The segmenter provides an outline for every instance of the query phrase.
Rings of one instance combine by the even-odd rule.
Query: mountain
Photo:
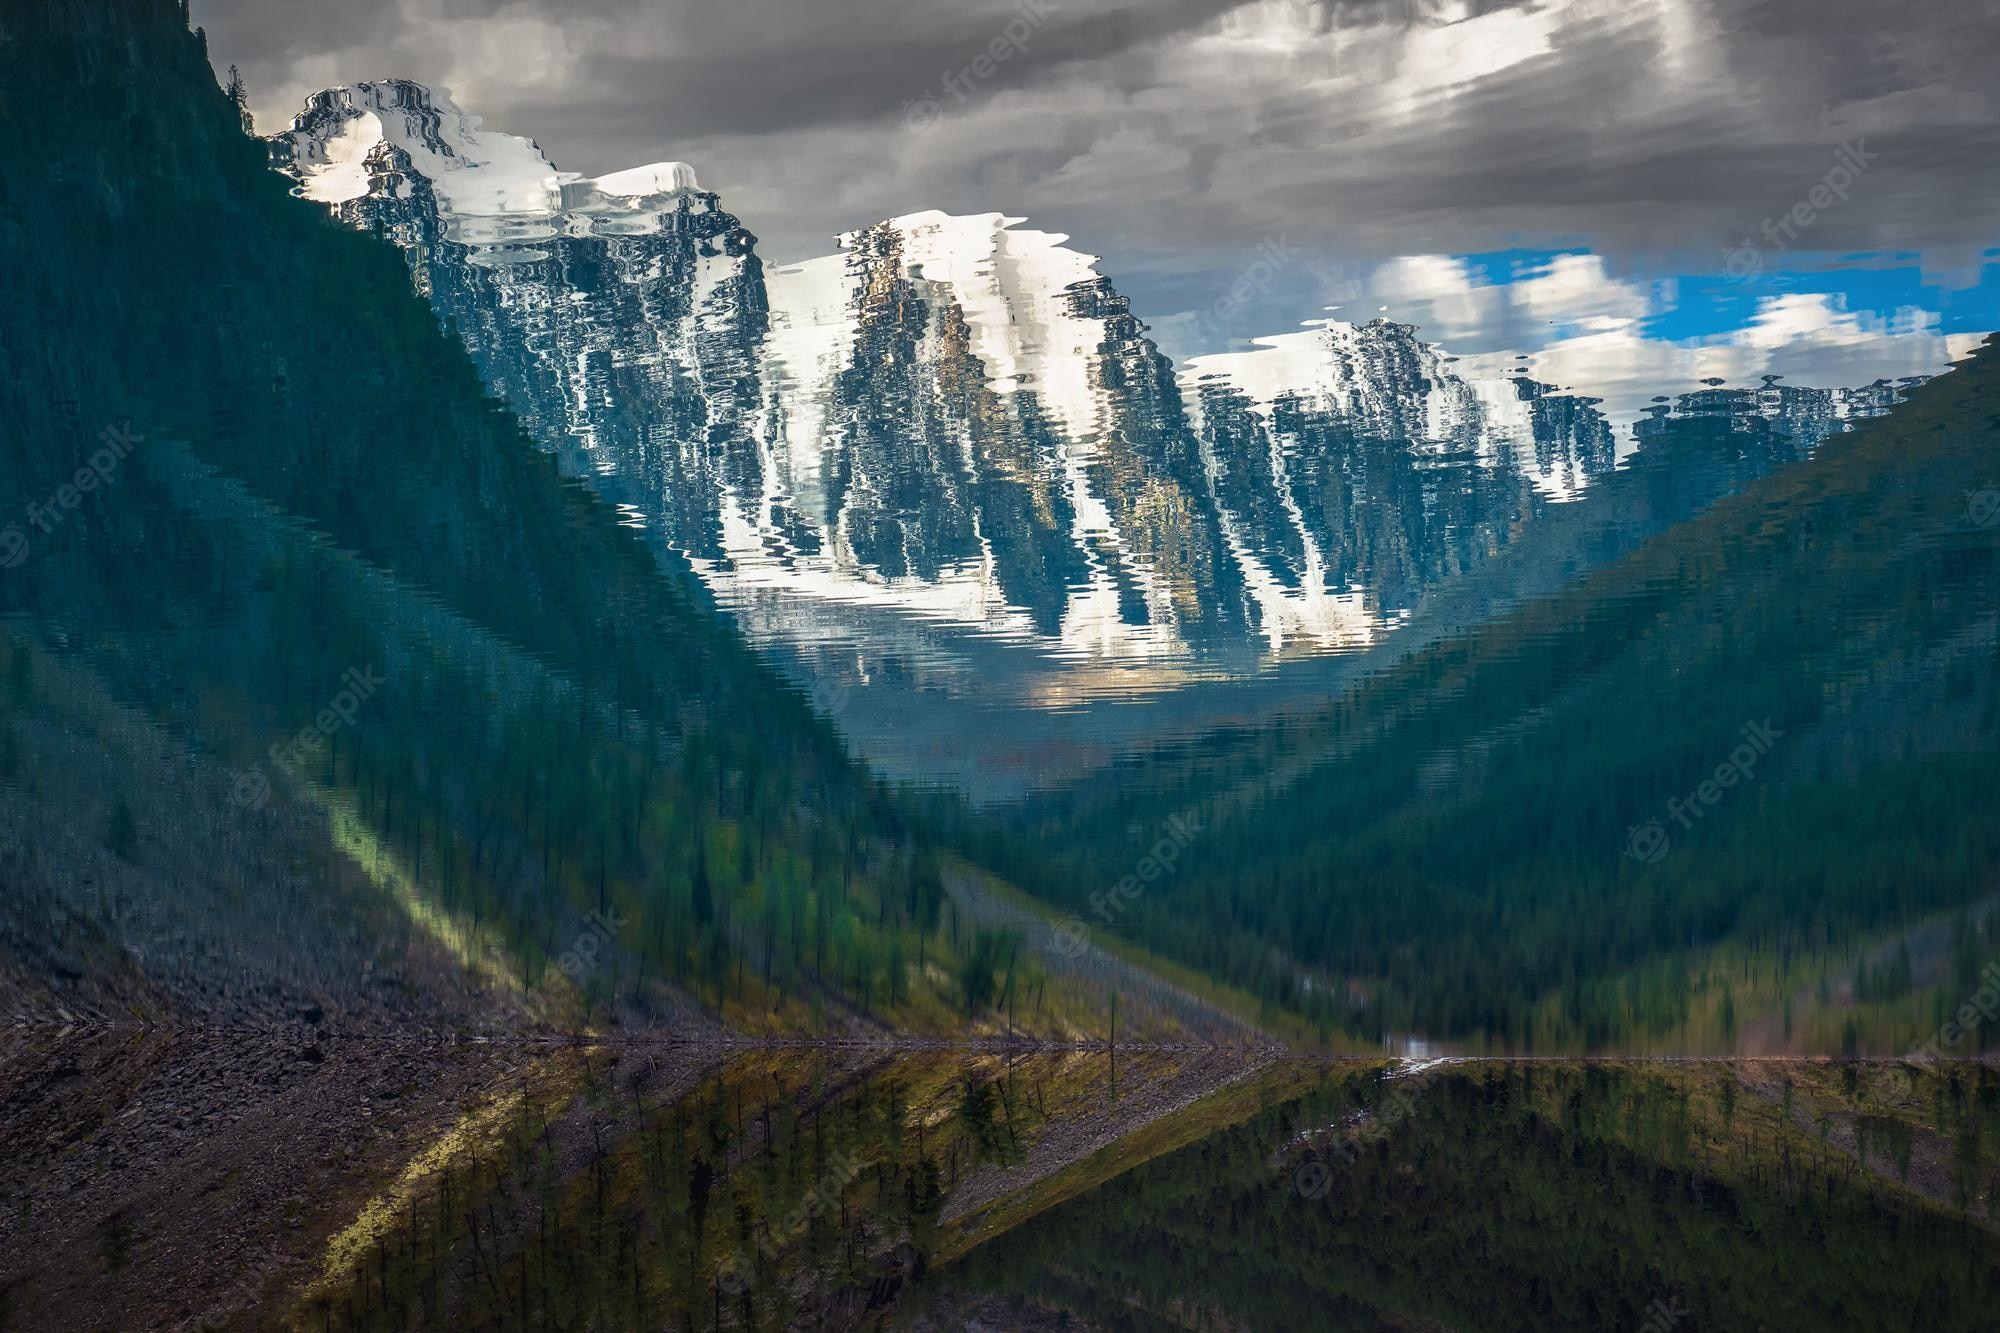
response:
[[[1028,1024],[1068,1003],[998,936],[947,919],[943,877],[890,798],[841,748],[831,729],[736,637],[685,562],[648,549],[604,499],[564,478],[413,293],[403,257],[290,196],[216,81],[181,5],[84,0],[11,19],[0,49],[0,130],[37,151],[12,157],[0,183],[8,246],[0,316],[0,491],[29,501],[0,525],[5,686],[0,705],[0,993],[27,1018],[519,1028],[639,1022],[696,1034],[716,1027],[929,1029],[990,1024],[1002,995]],[[519,204],[541,184],[523,161],[384,86],[364,114],[407,113],[398,154],[363,155],[417,189],[405,165],[448,155],[489,185],[451,184],[445,199]],[[551,187],[596,222],[641,206],[735,244],[675,171]],[[659,306],[660,355],[632,373],[661,386],[706,355],[700,335],[666,348],[680,315]],[[679,232],[655,257],[714,278],[731,266]],[[535,350],[493,344],[539,374]],[[495,281],[495,299],[533,296]]]
[[[738,447],[744,419],[759,403],[754,350],[765,333],[765,294],[753,237],[704,190],[686,163],[656,163],[591,180],[555,171],[532,141],[486,130],[443,95],[404,80],[331,89],[314,97],[291,131],[271,139],[273,161],[300,182],[299,192],[350,224],[392,239],[407,254],[416,288],[454,323],[488,386],[507,401],[538,439],[560,448],[566,472],[612,478],[613,503],[637,503],[693,554],[719,555],[723,499],[762,487],[757,450]]]
[[[2000,760],[2000,582],[1992,483],[2000,357],[1990,348],[1803,459],[1789,423],[1829,405],[1719,392],[1650,424],[1642,460],[1609,494],[1659,509],[1689,475],[1671,460],[1703,456],[1737,468],[1746,487],[1621,555],[1489,620],[1475,616],[1287,718],[1241,725],[1132,758],[1087,785],[1025,801],[967,839],[1018,883],[1133,941],[1314,1017],[1325,1032],[1479,1040],[1516,1049],[1662,1042],[1675,1049],[1901,1049],[1927,1040],[1977,986],[2000,923],[1989,909],[2000,834],[1989,799]],[[1204,830],[1163,864],[1149,854],[1166,811]]]
[[[1377,1332],[1444,1328],[1509,1333],[1544,1329],[1821,1328],[1874,1308],[1862,1325],[1907,1327],[1912,1309],[1935,1328],[1979,1328],[1995,1269],[1979,1220],[1958,1220],[1905,1185],[1926,1148],[1959,1168],[1937,1172],[1945,1198],[1977,1196],[1979,1155],[1943,1141],[1954,1132],[1978,1144],[1976,1099],[1992,1091],[1992,1071],[1793,1065],[1780,1093],[1713,1065],[1604,1062],[1585,1067],[1546,1063],[1466,1065],[1383,1079],[1332,1064],[1267,1097],[1254,1115],[1144,1164],[976,1249],[907,1298],[924,1311],[911,1328],[1331,1328]],[[1855,1262],[1875,1246],[1906,1246],[1893,1264]],[[1697,1275],[1725,1271],[1734,1279],[1725,1290],[1704,1286]],[[1826,1131],[1859,1126],[1847,1149]],[[1879,1115],[1877,1096],[1908,1118]]]
[[[9,646],[10,974],[58,979],[27,1001],[257,1013],[366,1008],[392,973],[399,1006],[477,1015],[503,997],[527,1021],[583,1006],[632,1018],[693,1009],[750,1024],[810,1022],[815,1003],[859,1021],[940,1027],[981,997],[1016,995],[1006,932],[964,927],[922,834],[713,612],[753,559],[843,608],[865,588],[895,614],[955,614],[990,628],[996,604],[1056,642],[1182,650],[1202,628],[1267,631],[1281,603],[1329,633],[1380,636],[1380,625],[1430,626],[1399,666],[1392,654],[1340,686],[1334,706],[1138,764],[1011,825],[1043,845],[1028,853],[1009,833],[973,837],[980,853],[1057,903],[1078,905],[1128,874],[1164,812],[1193,811],[1207,832],[1114,931],[1358,1033],[1594,1037],[1694,1020],[1661,996],[1721,993],[1660,969],[1701,966],[1724,943],[1814,957],[1923,911],[1969,902],[1985,825],[1941,823],[1978,787],[1985,590],[1978,547],[1937,525],[1980,485],[1977,366],[1929,384],[1848,391],[1721,389],[1658,405],[1627,465],[1608,470],[1591,404],[1530,384],[1480,385],[1404,325],[1316,333],[1326,365],[1311,375],[1203,380],[1190,393],[1120,294],[1060,241],[999,218],[916,216],[849,236],[842,256],[783,271],[751,263],[748,236],[678,168],[591,182],[547,171],[404,84],[322,101],[325,124],[289,152],[362,162],[366,191],[337,223],[287,197],[168,4],[129,20],[88,5],[21,27],[4,47],[14,85],[6,127],[50,150],[7,178],[10,492],[44,498],[22,512],[0,590],[19,647]],[[1785,816],[1714,864],[1691,854],[1627,885],[1640,863],[1614,854],[1653,813],[1627,797],[1694,779],[1712,749],[1767,712],[1782,731],[1827,709],[1812,761],[1756,790]],[[1852,811],[1854,773],[1932,812],[1906,829],[1957,828],[1942,849],[1829,841],[1819,870],[1773,884],[1754,869],[1786,831],[1822,809]],[[80,727],[144,738],[151,765],[88,780],[74,738]],[[1942,534],[1906,549],[1871,540],[1828,563],[1827,532]],[[1907,719],[1914,755],[1883,754],[1857,718]],[[1593,718],[1617,716],[1662,739],[1621,758]],[[1929,869],[1916,891],[1884,889],[1884,856]],[[341,939],[341,918],[396,923],[386,945]],[[1912,399],[1826,447],[1821,432]],[[1557,503],[1551,478],[1586,477],[1577,503]],[[227,847],[228,870],[202,879],[203,847]],[[1831,933],[1802,945],[1799,922],[1822,910]],[[729,369],[731,347],[754,347],[753,377]],[[78,462],[104,458],[89,491],[75,491]],[[294,930],[307,947],[277,952],[268,937]],[[401,259],[359,224],[406,239]]]
[[[345,221],[396,240],[440,316],[458,330],[488,380],[568,463],[699,567],[720,594],[774,588],[829,603],[873,602],[1080,651],[1156,655],[1285,634],[1331,598],[1361,627],[1384,614],[1372,582],[1318,556],[1335,536],[1313,492],[1336,452],[1415,441],[1405,466],[1458,470],[1467,548],[1494,545],[1543,497],[1571,496],[1613,460],[1606,429],[1585,404],[1526,381],[1468,384],[1406,325],[1328,325],[1308,352],[1249,358],[1252,404],[1299,401],[1331,435],[1289,475],[1290,451],[1234,439],[1227,396],[1207,382],[1191,397],[1094,259],[1005,215],[911,214],[842,236],[840,254],[785,267],[760,264],[753,237],[676,163],[588,180],[557,171],[531,142],[485,130],[443,95],[404,80],[329,89],[271,142],[274,164]],[[1369,509],[1390,523],[1431,521],[1406,494]],[[1258,379],[1277,360],[1283,387]]]
[[[1558,535],[1605,522],[1572,517],[1660,434],[1606,416],[1596,400],[1485,362],[1462,362],[1405,323],[1327,321],[1176,369],[1094,258],[1012,216],[912,213],[842,235],[838,253],[786,266],[760,260],[755,238],[683,164],[655,164],[591,181],[556,169],[532,142],[487,130],[439,91],[391,80],[321,92],[270,150],[298,193],[404,249],[416,287],[567,473],[586,480],[670,561],[684,559],[751,638],[805,680],[847,735],[887,772],[989,787],[1063,781],[1094,753],[1182,729],[1214,708],[1168,697],[1204,680],[1255,677],[1280,660],[1381,651],[1442,591],[1527,542],[1573,573],[1603,548]],[[1766,418],[1794,455],[1893,402],[1900,388],[1881,381],[1858,389],[1777,387],[1729,410]],[[1748,480],[1734,462],[1693,459],[1684,491],[1713,499]],[[1104,697],[1157,701],[1119,714],[1075,708]],[[1518,557],[1506,576],[1527,587],[1541,577]],[[1714,411],[1685,398],[1656,417]],[[1626,522],[1631,506],[1612,497],[1610,523]]]

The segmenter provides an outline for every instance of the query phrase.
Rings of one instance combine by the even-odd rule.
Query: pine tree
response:
[[[226,93],[230,101],[236,108],[243,132],[247,135],[254,134],[254,119],[248,107],[247,86],[236,64],[231,64],[228,69],[228,81],[226,87]]]

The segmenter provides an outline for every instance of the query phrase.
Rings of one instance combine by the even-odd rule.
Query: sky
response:
[[[1592,249],[1620,282],[1841,263],[1909,268],[1940,289],[1976,290],[2000,212],[2000,85],[1989,76],[2000,37],[1988,0],[1542,0],[729,0],[193,0],[218,67],[240,65],[262,130],[282,129],[310,92],[347,81],[400,75],[446,89],[490,128],[535,138],[558,168],[593,175],[668,158],[687,161],[780,262],[829,252],[835,234],[918,209],[1015,214],[1071,236],[1149,312],[1282,329],[1372,285],[1361,276],[1398,257]],[[1228,294],[1273,255],[1279,272],[1239,303]],[[1783,225],[1825,185],[1809,224]]]

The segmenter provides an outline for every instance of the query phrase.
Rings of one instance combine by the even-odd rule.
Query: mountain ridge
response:
[[[738,625],[823,699],[844,701],[838,722],[879,768],[902,778],[981,781],[976,736],[965,724],[983,699],[1010,700],[1017,715],[1115,694],[1161,699],[1212,679],[1254,679],[1291,660],[1376,652],[1430,601],[1595,496],[1673,414],[1712,410],[1688,396],[1654,407],[1627,439],[1596,400],[1483,358],[1459,359],[1404,322],[1327,320],[1176,368],[1096,258],[1011,214],[919,211],[844,232],[832,254],[787,265],[762,260],[754,233],[713,194],[694,187],[614,216],[566,212],[565,177],[527,140],[498,135],[404,80],[322,92],[292,129],[272,136],[273,164],[306,196],[404,249],[417,287],[568,474],[589,481],[665,558],[685,558]],[[496,212],[496,188],[476,192],[484,212],[468,223],[398,146],[434,137],[434,114],[453,135],[512,145],[531,183],[514,213]],[[1844,389],[1772,388],[1727,403],[1748,428],[1761,415],[1805,453],[1827,434],[1885,410],[1914,380]],[[1738,483],[1730,469],[1695,460],[1716,474],[1688,489],[1718,493]],[[852,706],[869,687],[899,691],[893,710]],[[424,107],[418,118],[362,111],[385,99]],[[353,177],[355,160],[375,161],[374,177]]]
[[[1089,1030],[1092,1005],[999,939],[948,917],[940,875],[890,793],[846,754],[833,730],[725,624],[687,562],[647,548],[608,501],[558,471],[411,290],[406,259],[291,196],[219,87],[179,5],[82,0],[26,17],[0,46],[0,74],[25,96],[0,98],[0,127],[46,149],[0,179],[0,206],[24,258],[1,273],[0,350],[22,372],[0,383],[0,476],[9,495],[60,497],[106,421],[132,445],[76,505],[53,502],[0,579],[9,687],[0,698],[0,808],[5,878],[25,891],[0,897],[0,977],[36,977],[46,957],[69,958],[31,1003],[122,1018],[130,996],[174,1019],[367,1027],[379,1020],[551,1030],[931,1031],[999,1028],[992,1000],[1005,993],[1027,1031]],[[38,839],[56,817],[23,758],[68,753],[49,739],[83,725],[157,730],[151,744],[200,791],[138,790],[123,778],[102,792],[101,841],[118,870],[103,879],[49,857]],[[302,932],[289,951],[254,946],[281,927]]]
[[[1916,390],[1904,405],[1549,594],[1430,644],[1309,711],[1135,756],[1086,790],[1026,801],[980,849],[1018,884],[1082,911],[1075,885],[1112,883],[1145,849],[1129,831],[1156,808],[1195,810],[1209,831],[1115,926],[1141,944],[1315,1015],[1327,1030],[1493,1040],[1509,1049],[1661,1039],[1728,1047],[1740,1016],[1730,988],[1770,998],[1847,964],[1875,931],[1898,931],[1930,913],[1957,913],[1955,961],[1865,1037],[1875,1048],[1923,1035],[1920,1001],[1943,1012],[1991,942],[1984,902],[1999,832],[1977,798],[1998,748],[1990,656],[2000,650],[2000,599],[1992,529],[1966,507],[1990,467],[1997,355],[1991,343],[1970,362]],[[1765,722],[1792,735],[1726,817],[1668,829],[1668,851],[1638,844],[1636,829],[1668,818],[1706,776],[1739,743],[1738,726]],[[1834,1026],[1869,1014],[1827,1004]],[[1857,598],[1870,615],[1841,614]]]

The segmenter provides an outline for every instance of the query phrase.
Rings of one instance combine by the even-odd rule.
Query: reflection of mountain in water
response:
[[[1995,1184],[1981,1171],[2000,1074],[1982,1065],[1240,1062],[1218,1053],[812,1051],[675,1046],[419,1043],[211,1041],[71,1031],[1,1036],[0,1111],[23,1150],[18,1209],[44,1219],[9,1249],[19,1327],[160,1327],[190,1309],[208,1327],[300,1327],[339,1333],[412,1328],[866,1330],[1898,1328],[1919,1303],[1937,1331],[1990,1327]],[[116,1191],[96,1179],[110,1154],[138,1162],[152,1189]],[[374,1099],[393,1113],[343,1114]],[[76,1263],[95,1250],[120,1262]]]
[[[405,247],[418,284],[471,347],[488,381],[581,473],[698,568],[753,636],[795,645],[848,641],[915,661],[951,691],[992,683],[988,669],[966,664],[968,633],[1060,659],[1052,675],[1116,667],[1105,693],[1125,695],[1197,674],[1245,670],[1272,653],[1349,651],[1375,642],[1435,588],[1482,564],[1613,469],[1622,451],[1596,401],[1513,373],[1471,372],[1397,322],[1323,323],[1175,371],[1092,259],[1003,215],[912,214],[844,236],[841,253],[786,268],[760,264],[752,236],[677,162],[591,179],[557,172],[529,141],[492,133],[421,85],[391,81],[323,92],[273,148],[304,194]],[[1728,422],[1715,464],[1733,479],[1795,458],[1846,420],[1882,411],[1895,390],[1881,383],[1859,390],[1766,389],[1695,394],[1637,424],[1635,440],[1649,448],[1684,417]]]

